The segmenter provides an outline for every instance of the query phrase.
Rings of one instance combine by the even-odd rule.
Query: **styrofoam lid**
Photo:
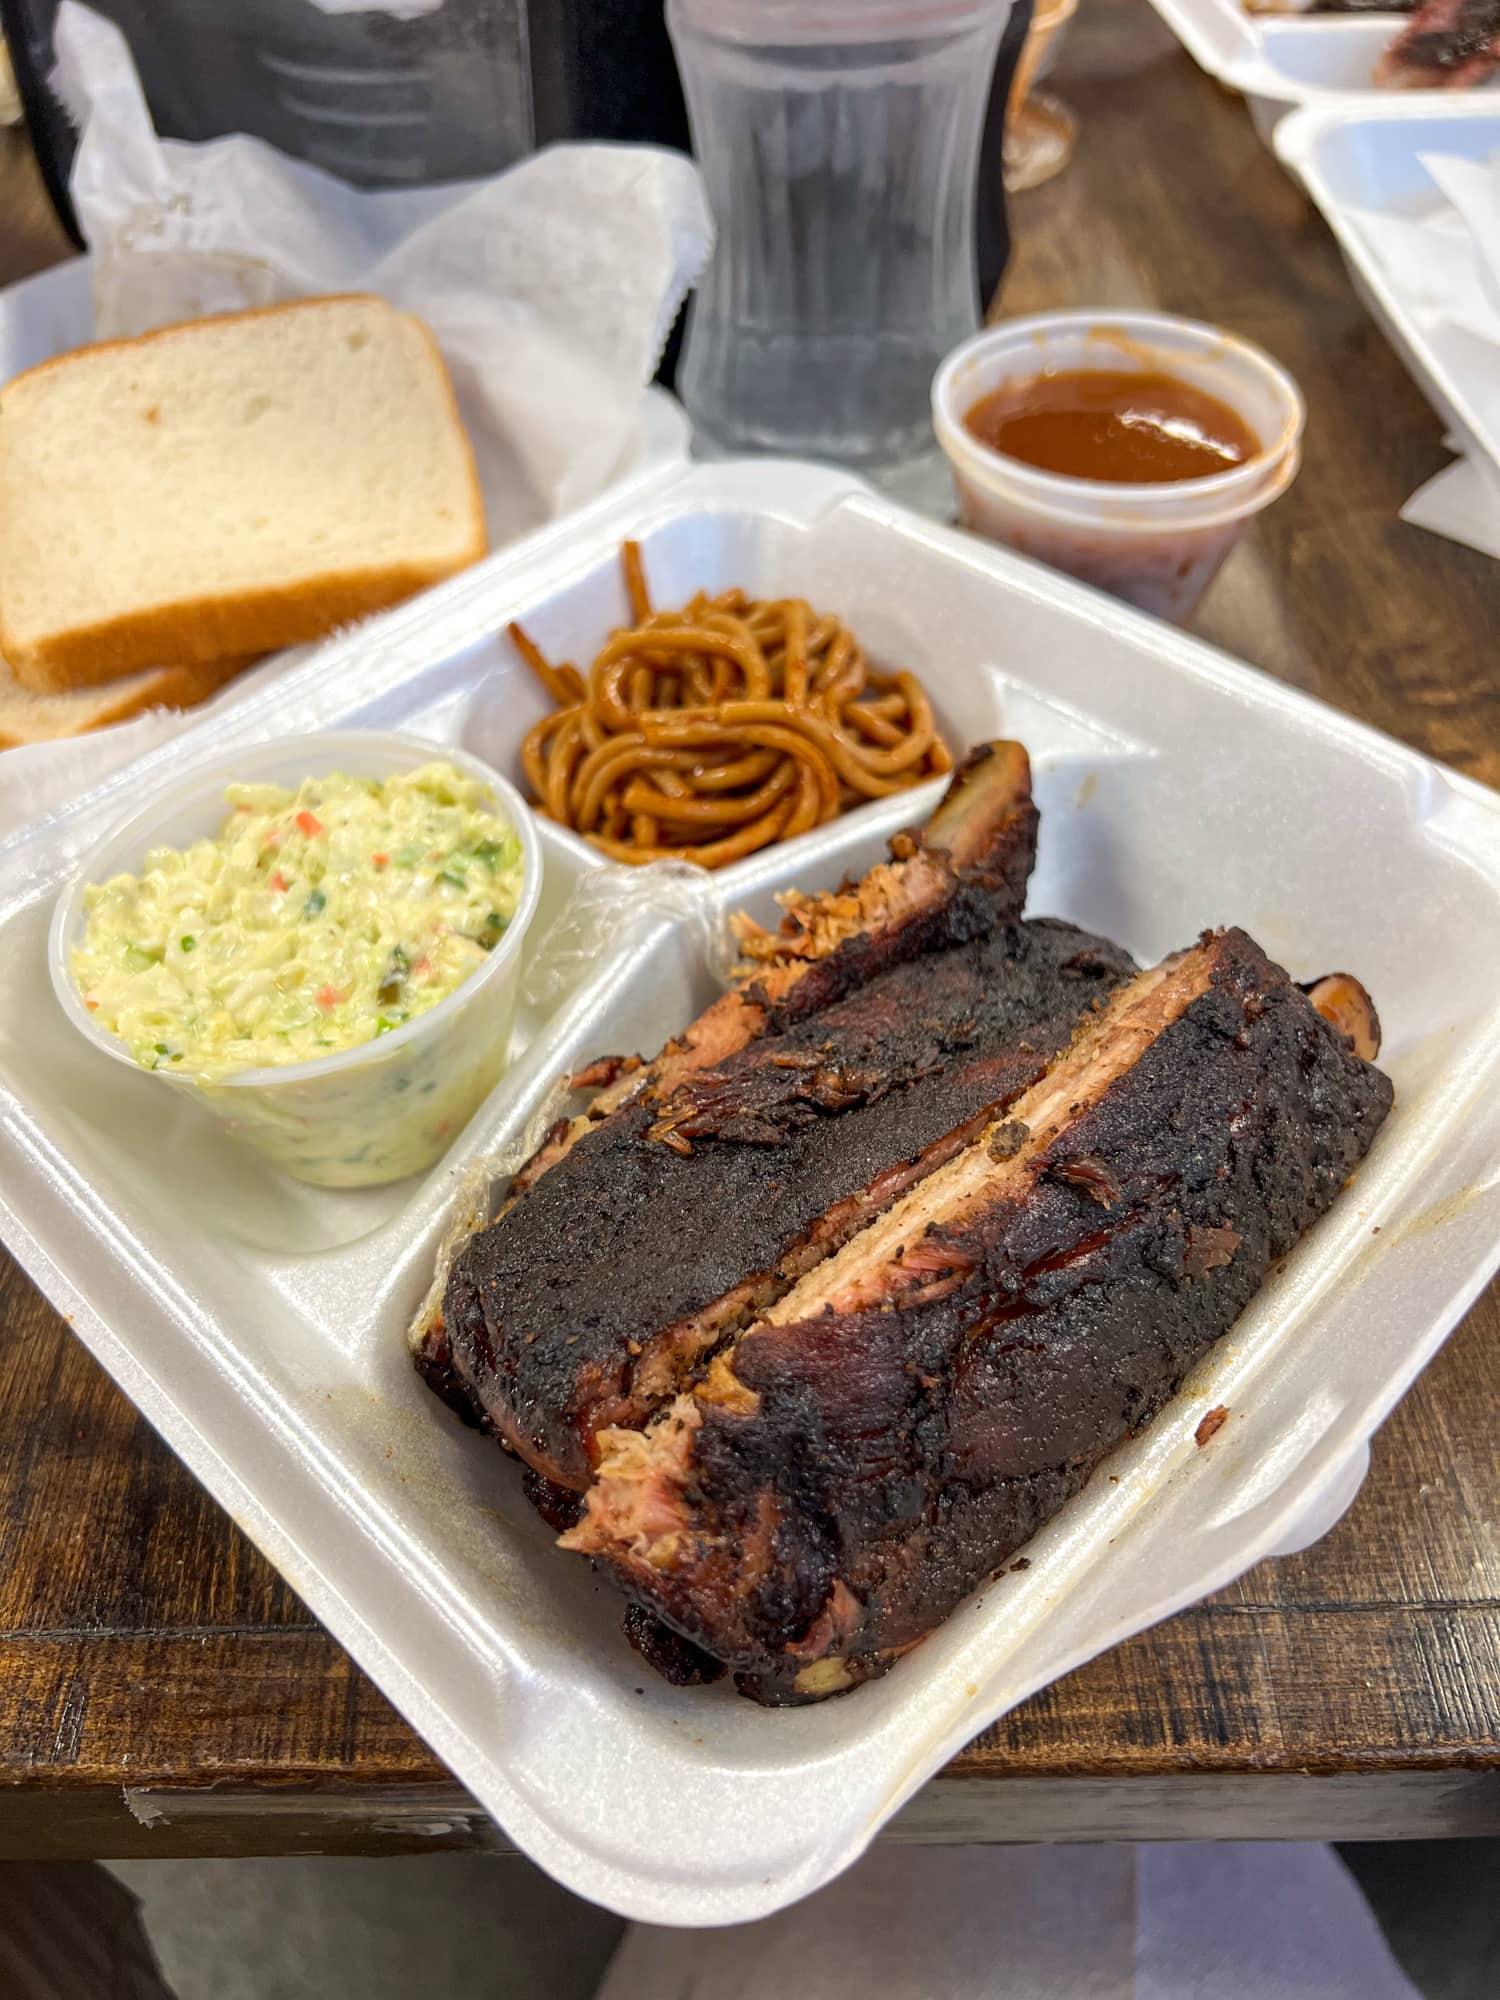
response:
[[[667,15],[672,27],[695,29],[744,44],[788,45],[846,43],[853,46],[954,33],[1003,19],[1010,11],[1013,0],[812,0],[676,0],[668,0]]]

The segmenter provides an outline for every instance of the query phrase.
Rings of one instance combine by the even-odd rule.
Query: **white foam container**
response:
[[[1355,288],[1464,452],[1482,451],[1500,471],[1500,370],[1497,345],[1422,305],[1421,270],[1393,271],[1377,256],[1366,218],[1417,220],[1449,205],[1420,161],[1424,153],[1482,161],[1500,152],[1500,100],[1424,113],[1405,95],[1389,108],[1359,117],[1328,109],[1302,109],[1276,131],[1276,150],[1322,212],[1338,242]]]
[[[848,616],[876,656],[920,671],[954,742],[1012,733],[1031,745],[1044,821],[1029,908],[1101,929],[1149,961],[1219,921],[1242,922],[1299,977],[1349,967],[1368,981],[1382,1011],[1398,1106],[1350,1192],[1304,1241],[1174,1403],[1033,1541],[1027,1569],[992,1583],[882,1681],[807,1710],[766,1712],[720,1687],[677,1691],[654,1678],[619,1636],[620,1599],[582,1561],[562,1556],[520,1495],[514,1462],[454,1420],[411,1372],[402,1332],[428,1278],[458,1171],[523,1125],[559,1072],[608,1050],[652,1049],[711,997],[698,926],[645,916],[547,1022],[522,1011],[518,1060],[442,1165],[418,1183],[346,1195],[300,1188],[86,1043],[54,1003],[44,957],[50,908],[81,851],[181,753],[160,752],[0,853],[0,1195],[5,1237],[123,1388],[515,1841],[573,1889],[636,1918],[688,1925],[754,1919],[832,1878],[966,1739],[1037,1687],[1325,1525],[1353,1491],[1364,1442],[1474,1298],[1500,1254],[1500,798],[1189,638],[1006,551],[924,521],[833,471],[767,461],[679,470],[545,531],[366,633],[329,646],[266,695],[192,729],[181,747],[228,752],[294,729],[394,727],[468,748],[506,773],[542,698],[495,632],[518,615],[546,648],[584,658],[625,610],[617,544],[635,534],[661,600],[737,583],[762,593],[802,592]],[[766,916],[777,886],[819,887],[876,859],[886,833],[927,806],[936,787],[874,805],[720,876],[717,889]],[[590,855],[546,823],[540,935]],[[1204,1450],[1194,1429],[1220,1403],[1232,1415]]]
[[[1300,104],[1340,110],[1348,116],[1394,100],[1425,113],[1463,101],[1491,100],[1500,78],[1463,92],[1428,89],[1394,92],[1377,88],[1372,80],[1377,61],[1409,17],[1398,13],[1343,16],[1294,12],[1252,14],[1237,0],[1152,0],[1153,6],[1199,66],[1221,82],[1244,95],[1258,133],[1269,146],[1280,119]]]

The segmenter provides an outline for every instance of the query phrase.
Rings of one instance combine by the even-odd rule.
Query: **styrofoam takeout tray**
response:
[[[1342,16],[1299,12],[1249,13],[1239,0],[1152,0],[1152,5],[1200,67],[1245,97],[1257,130],[1268,145],[1281,118],[1297,105],[1340,106],[1346,116],[1388,100],[1394,94],[1377,88],[1371,79],[1379,58],[1409,16],[1380,13]],[[1423,89],[1398,93],[1401,101],[1424,111],[1492,97],[1498,79],[1464,92]]]
[[[915,517],[831,470],[767,462],[679,470],[588,510],[310,660],[264,698],[207,722],[0,854],[0,1151],[5,1236],[126,1391],[518,1844],[575,1890],[639,1919],[701,1924],[751,1919],[813,1890],[852,1860],[893,1812],[976,1731],[1042,1684],[1283,1547],[1455,1323],[1500,1256],[1500,798],[1198,643],[1022,559]],[[1348,967],[1368,981],[1383,1014],[1398,1106],[1358,1178],[1171,1407],[1032,1542],[1029,1568],[990,1585],[883,1680],[816,1708],[770,1713],[719,1688],[676,1691],[654,1678],[619,1636],[620,1598],[565,1555],[521,1498],[514,1464],[448,1414],[410,1370],[403,1330],[428,1281],[457,1172],[522,1127],[557,1075],[600,1052],[653,1049],[711,997],[699,926],[646,913],[548,1020],[522,1018],[518,1060],[441,1167],[419,1183],[347,1195],[285,1182],[205,1120],[84,1044],[52,1000],[43,959],[48,916],[71,860],[169,766],[295,729],[394,726],[468,748],[507,771],[542,698],[495,631],[515,615],[553,652],[586,659],[626,611],[616,550],[636,534],[661,602],[736,583],[760,593],[800,592],[850,618],[876,657],[919,671],[954,742],[1013,733],[1032,748],[1044,826],[1029,906],[1104,931],[1150,961],[1219,921],[1242,922],[1299,977]],[[876,859],[886,834],[930,805],[937,786],[874,805],[720,876],[716,891],[769,917],[776,887],[819,887]],[[542,932],[591,854],[546,826]],[[1194,1428],[1219,1403],[1232,1415],[1205,1450]]]
[[[1418,112],[1404,99],[1380,113],[1351,117],[1330,109],[1302,109],[1277,128],[1275,148],[1322,212],[1340,245],[1354,287],[1464,451],[1480,450],[1500,469],[1500,346],[1422,304],[1422,270],[1394,271],[1378,256],[1366,222],[1386,217],[1415,221],[1448,204],[1422,164],[1422,155],[1444,155],[1482,162],[1500,152],[1500,101],[1489,100],[1489,108],[1470,107],[1467,114]]]

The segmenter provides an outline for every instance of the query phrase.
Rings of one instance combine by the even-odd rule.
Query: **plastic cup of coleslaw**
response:
[[[1305,404],[1293,378],[1256,345],[1213,325],[1152,311],[1046,313],[1007,321],[983,331],[950,354],[933,380],[933,428],[950,462],[962,525],[1175,623],[1189,618],[1252,517],[1286,491],[1299,469]],[[1115,483],[1049,473],[984,445],[967,430],[964,419],[977,403],[1006,384],[1078,369],[1171,375],[1221,400],[1244,420],[1262,448],[1230,469],[1207,477],[1138,484]]]
[[[203,1105],[231,1132],[296,1179],[324,1187],[351,1188],[388,1183],[428,1168],[441,1157],[500,1077],[507,1060],[526,934],[537,907],[544,863],[532,816],[514,788],[484,763],[450,746],[387,732],[343,731],[289,738],[200,761],[119,826],[89,854],[56,905],[49,937],[49,969],[59,1004],[80,1033],[107,1056]],[[486,808],[513,827],[521,847],[522,881],[516,908],[497,943],[449,995],[387,1034],[316,1058],[247,1069],[209,1080],[166,1068],[145,1070],[122,1040],[95,1020],[74,977],[73,955],[85,935],[88,887],[140,869],[149,850],[215,837],[226,819],[225,787],[235,783],[271,783],[294,791],[304,779],[338,774],[382,780],[436,761],[449,763],[484,786]]]

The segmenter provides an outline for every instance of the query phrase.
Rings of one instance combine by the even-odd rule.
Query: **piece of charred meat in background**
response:
[[[1423,88],[1462,89],[1480,86],[1500,67],[1500,0],[1424,0],[1381,58],[1373,78],[1379,86],[1402,89]]]

